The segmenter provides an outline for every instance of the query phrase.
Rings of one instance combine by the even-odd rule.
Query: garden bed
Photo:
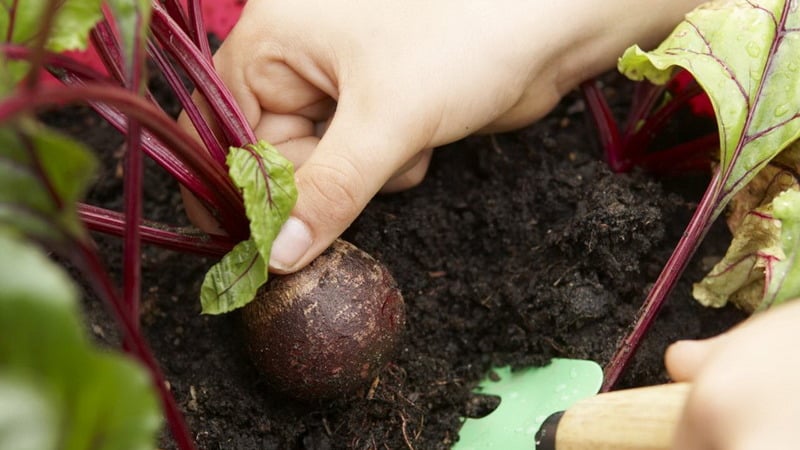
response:
[[[605,365],[685,227],[705,185],[703,177],[660,182],[640,173],[613,175],[602,161],[593,130],[584,120],[582,99],[576,93],[565,98],[555,111],[536,124],[518,132],[465,139],[436,151],[428,176],[420,186],[407,192],[377,197],[343,236],[386,264],[398,282],[407,303],[407,329],[397,355],[372,384],[348,398],[322,404],[302,404],[273,393],[248,360],[239,331],[237,315],[200,316],[199,287],[211,259],[148,247],[144,257],[143,327],[200,449],[381,449],[385,448],[446,449],[456,440],[461,417],[484,414],[497,402],[470,392],[491,367],[541,365],[553,357],[586,358]],[[730,237],[723,227],[715,227],[693,261],[622,380],[624,386],[665,382],[662,358],[665,347],[675,339],[712,336],[744,317],[735,310],[705,310],[690,298],[690,287],[724,252]],[[122,202],[117,133],[84,109],[73,108],[47,119],[79,136],[101,154],[105,167],[90,195],[90,202],[119,210]],[[145,185],[146,218],[168,222],[186,223],[176,184],[150,164]],[[90,331],[101,341],[115,343],[114,324],[98,301],[86,300]],[[120,267],[119,239],[98,237],[109,266]],[[612,104],[625,109],[629,84],[607,76],[619,89],[605,89]],[[161,447],[173,447],[165,434]]]

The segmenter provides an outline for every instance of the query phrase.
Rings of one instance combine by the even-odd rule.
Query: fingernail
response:
[[[294,217],[290,217],[282,226],[273,244],[270,256],[270,266],[276,269],[283,270],[289,270],[304,256],[309,249],[312,243],[312,239],[310,230],[304,222]]]

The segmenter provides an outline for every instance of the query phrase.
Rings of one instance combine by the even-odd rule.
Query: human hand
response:
[[[413,186],[423,180],[430,158],[430,149],[476,132],[496,132],[521,127],[543,116],[575,85],[611,67],[624,49],[630,44],[652,45],[664,36],[700,0],[630,0],[553,2],[508,0],[361,1],[329,0],[249,0],[240,20],[214,57],[217,70],[233,94],[258,137],[272,143],[295,164],[299,198],[292,215],[273,244],[270,270],[281,273],[292,272],[305,266],[345,230],[378,191],[395,191]],[[208,230],[209,218],[196,202],[186,201],[191,220]]]
[[[673,445],[674,450],[787,450],[797,448],[800,435],[800,353],[795,349],[800,339],[800,300],[755,316],[727,333],[703,341],[679,341],[668,348],[666,355],[667,368],[674,381],[691,381],[693,385]]]

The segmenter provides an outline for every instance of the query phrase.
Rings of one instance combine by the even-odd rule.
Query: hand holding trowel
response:
[[[689,384],[679,383],[618,391],[595,395],[602,381],[602,371],[598,365],[590,361],[556,359],[547,367],[511,372],[508,368],[496,370],[500,380],[496,382],[487,380],[481,383],[481,393],[501,396],[501,402],[497,409],[483,418],[467,420],[461,430],[459,442],[454,446],[454,450],[485,449],[519,450],[671,450],[672,438],[689,390]]]

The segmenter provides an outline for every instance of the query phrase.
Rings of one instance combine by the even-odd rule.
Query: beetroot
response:
[[[327,399],[347,394],[369,384],[391,356],[402,333],[405,321],[405,308],[401,294],[388,270],[371,256],[349,243],[339,240],[304,269],[294,274],[273,277],[259,292],[256,299],[243,308],[242,313],[248,349],[256,365],[266,376],[275,389],[293,397],[306,400]]]

